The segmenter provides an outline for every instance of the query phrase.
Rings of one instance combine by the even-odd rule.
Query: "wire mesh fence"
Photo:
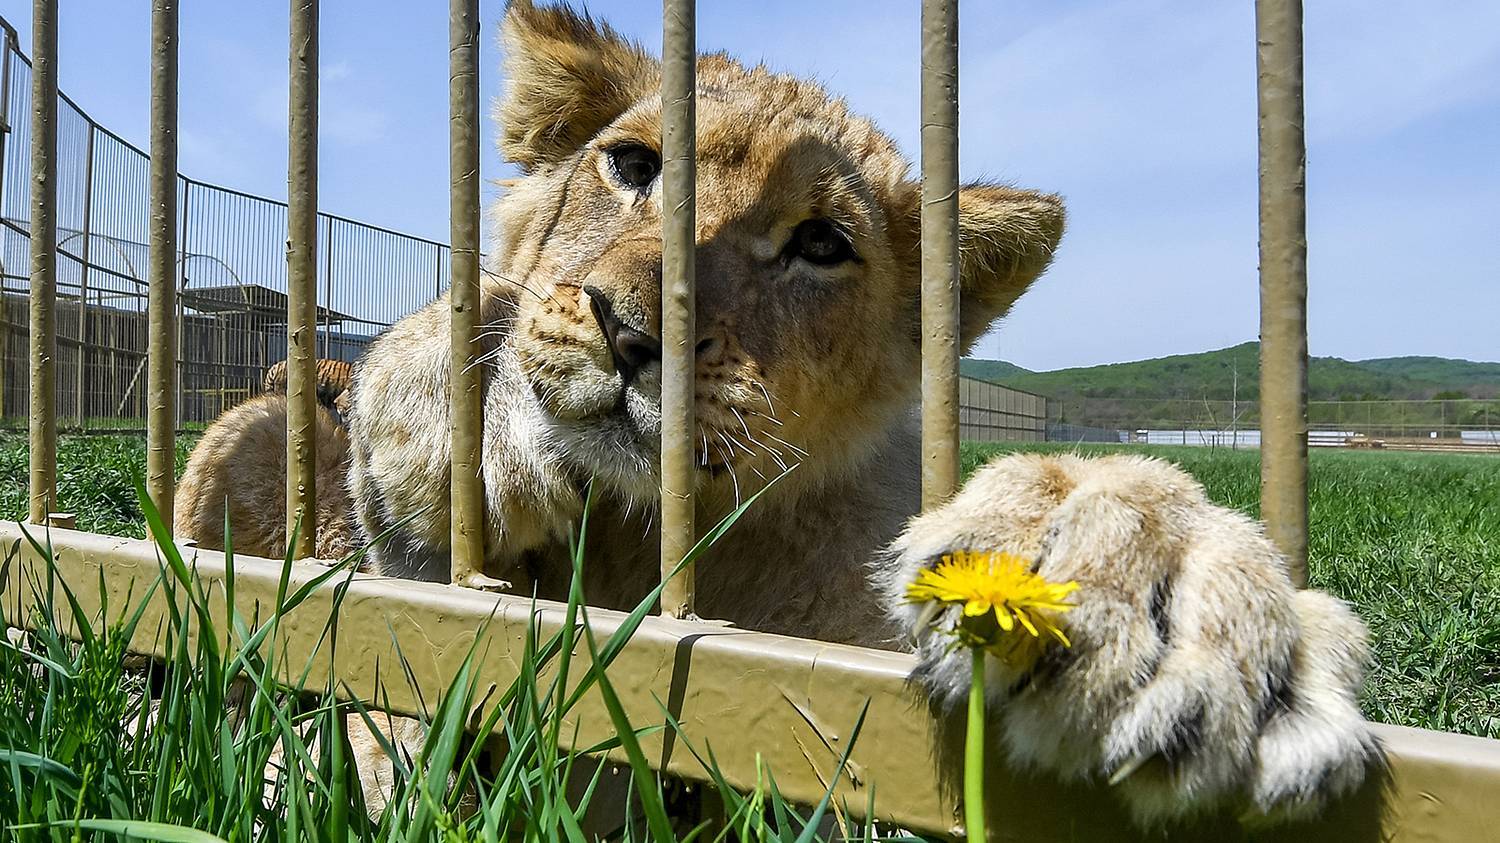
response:
[[[150,160],[144,151],[95,122],[66,95],[58,96],[57,408],[63,426],[98,431],[144,427],[147,348],[147,275]],[[204,423],[258,391],[265,369],[286,357],[286,203],[178,176],[177,310],[179,321],[177,421],[180,428]],[[351,361],[385,327],[439,295],[448,285],[447,245],[328,214],[318,215],[317,355]],[[0,112],[5,122],[0,137],[0,343],[0,418],[6,426],[24,426],[29,406],[27,370],[30,215],[28,155],[31,103],[31,63],[8,34],[0,50]]]

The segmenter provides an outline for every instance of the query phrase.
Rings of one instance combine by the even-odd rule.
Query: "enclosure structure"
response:
[[[152,168],[149,154],[100,124],[64,92],[57,92],[56,140],[51,158],[56,162],[55,193],[55,413],[60,429],[99,432],[142,429],[147,411],[147,311],[151,241],[150,191]],[[287,357],[287,204],[196,179],[168,170],[176,184],[173,266],[176,316],[174,413],[178,429],[204,424],[257,391],[265,368]],[[317,265],[316,356],[352,361],[377,333],[448,288],[448,245],[320,211],[317,215]],[[24,428],[30,405],[28,370],[30,258],[32,223],[30,161],[33,61],[20,49],[14,28],[0,18],[0,162],[0,424]]]
[[[958,382],[959,440],[969,442],[1039,442],[1048,440],[1049,401],[1046,397],[969,377],[959,377]]]
[[[621,703],[633,721],[660,722],[663,703],[697,746],[712,746],[728,784],[753,789],[765,764],[774,770],[782,794],[811,804],[821,798],[860,709],[870,706],[851,774],[838,785],[846,810],[860,817],[873,792],[876,813],[904,827],[939,835],[957,834],[956,798],[928,763],[932,737],[906,679],[914,663],[908,656],[735,630],[675,617],[693,606],[690,575],[664,599],[665,616],[645,622],[610,670]],[[287,629],[288,665],[310,661],[312,675],[332,675],[362,697],[382,684],[395,711],[414,713],[422,704],[378,643],[396,637],[416,679],[441,687],[481,630],[492,656],[479,666],[480,682],[504,686],[515,677],[534,603],[465,586],[485,584],[472,520],[479,487],[471,471],[480,432],[477,402],[464,373],[473,366],[478,260],[477,0],[452,0],[450,23],[453,191],[452,301],[454,586],[356,576],[341,604],[339,623],[345,645],[333,665],[315,630]],[[956,486],[959,429],[956,320],[957,1],[925,0],[923,11],[923,239],[924,499],[939,502]],[[1488,795],[1500,787],[1500,742],[1376,725],[1391,760],[1390,782],[1375,780],[1316,822],[1284,827],[1257,839],[1394,840],[1481,839],[1500,819]],[[669,224],[662,322],[675,321],[662,350],[682,380],[673,419],[691,421],[691,278],[693,84],[693,0],[666,0],[663,99],[674,104],[666,193],[681,200]],[[298,0],[293,26],[292,212],[288,213],[286,333],[294,392],[306,400],[313,377],[309,339],[317,321],[315,257],[321,244],[309,163],[317,134],[305,121],[316,112],[316,2]],[[1031,779],[1001,770],[989,777],[997,834],[1039,840],[1120,839],[1129,827],[1108,792]],[[58,309],[48,258],[62,253],[39,229],[56,213],[55,152],[41,109],[34,130],[30,341],[33,347],[33,428],[39,442],[55,435],[57,415],[48,399],[59,361],[49,350]],[[54,529],[50,535],[61,575],[74,585],[86,613],[158,574],[157,550],[148,543]],[[170,207],[171,115],[175,115],[175,3],[154,3],[153,141],[156,210]],[[1263,107],[1300,84],[1300,41],[1289,45],[1296,0],[1263,0],[1262,67],[1287,63],[1261,86]],[[148,334],[159,340],[184,327],[187,314],[160,304],[184,262],[165,260],[167,231],[157,233]],[[37,49],[34,102],[55,102],[56,0],[36,0]],[[235,598],[245,615],[273,600],[280,584],[279,562],[235,559]],[[4,608],[12,622],[24,622],[23,584],[44,562],[21,541],[21,524],[2,524],[0,540],[20,546],[20,564],[7,567]],[[652,763],[672,775],[701,779],[705,772],[682,743],[659,734],[645,738]],[[1261,176],[1283,203],[1298,202],[1301,154],[1267,154]],[[1269,315],[1280,335],[1266,352],[1294,363],[1306,335],[1294,308]],[[565,743],[590,747],[612,727],[597,698],[575,709],[577,729]],[[34,450],[33,521],[45,520],[51,510],[55,457]],[[1266,483],[1295,497],[1306,457],[1289,441]],[[1305,402],[1305,381],[1268,367],[1262,391],[1294,409]],[[1275,129],[1262,136],[1272,146],[1301,124],[1298,107],[1263,109]],[[1296,266],[1266,278],[1267,302],[1306,288]],[[216,590],[226,577],[223,554],[199,552],[196,574]],[[172,365],[152,365],[153,401],[181,391]],[[1278,258],[1302,232],[1264,227],[1267,261]],[[173,413],[151,415],[150,448],[171,448]],[[162,606],[159,599],[139,625],[138,649],[152,653]],[[295,470],[288,478],[288,502],[306,508],[317,491]],[[1299,540],[1297,506],[1289,506],[1274,525],[1293,552]],[[691,442],[679,431],[664,434],[665,460],[691,459]],[[564,622],[562,608],[543,604],[537,614],[544,636]],[[662,534],[691,540],[692,526],[679,511]],[[590,613],[602,635],[622,622],[615,612]],[[1288,437],[1306,424],[1305,415],[1284,421],[1270,437]],[[171,500],[169,472],[152,483],[155,500]],[[1217,836],[1238,840],[1246,833],[1227,817]],[[328,607],[334,595],[321,591],[306,612]],[[663,563],[682,558],[664,538]],[[292,573],[294,587],[314,574],[303,568]],[[420,620],[392,628],[388,616]]]

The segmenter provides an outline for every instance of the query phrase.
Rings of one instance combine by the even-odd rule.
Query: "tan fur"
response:
[[[1118,790],[1144,822],[1229,806],[1263,814],[1309,809],[1356,784],[1372,747],[1352,698],[1363,672],[1363,628],[1339,602],[1293,590],[1280,559],[1254,524],[1209,502],[1184,473],[1155,460],[1016,457],[986,467],[952,502],[910,522],[918,501],[918,188],[893,141],[815,84],[708,54],[698,64],[697,327],[698,531],[705,532],[742,500],[781,478],[696,565],[698,612],[750,628],[888,648],[921,638],[919,679],[939,702],[961,698],[968,678],[962,654],[944,654],[893,594],[919,568],[953,549],[1009,550],[1037,557],[1046,574],[1083,581],[1082,606],[1068,618],[1079,648],[1028,678],[998,672],[991,692],[1012,755],[1069,777],[1097,778],[1142,763]],[[657,580],[660,364],[621,364],[593,312],[593,296],[606,298],[619,321],[646,337],[660,331],[661,209],[659,185],[625,186],[609,161],[622,144],[659,149],[658,65],[606,27],[566,9],[513,0],[502,28],[509,80],[498,110],[502,152],[526,170],[494,206],[495,238],[482,292],[487,568],[546,599],[567,596],[569,535],[592,488],[584,593],[592,605],[633,607]],[[373,569],[385,574],[443,581],[448,578],[448,301],[444,298],[393,326],[358,364],[351,390],[349,487],[364,539],[390,534],[370,551]],[[967,346],[999,319],[1048,265],[1064,228],[1057,197],[995,185],[969,185],[960,193],[962,340]],[[265,477],[222,488],[253,505],[248,529],[267,531],[280,517],[280,439],[244,443]],[[799,223],[826,219],[848,234],[858,259],[823,265],[790,252]],[[215,452],[228,453],[252,428],[228,417],[214,426]]]
[[[285,497],[286,448],[286,396],[272,395],[256,397],[224,413],[205,433],[192,452],[175,494],[174,533],[180,539],[192,539],[205,548],[223,549],[225,510],[228,506],[234,551],[248,555],[279,558],[286,552]],[[347,434],[335,422],[326,409],[320,406],[317,412],[318,457],[316,482],[318,526],[316,553],[319,558],[337,560],[355,548],[349,516],[350,500],[344,485],[348,467]]]
[[[795,466],[699,567],[699,611],[754,627],[875,645],[888,644],[895,632],[875,608],[863,567],[911,511],[917,493],[910,408],[918,376],[918,188],[893,141],[815,84],[709,54],[699,63],[698,331],[714,351],[699,355],[698,392],[699,526],[704,532],[745,498]],[[491,516],[486,540],[492,574],[565,594],[567,531],[579,518],[583,484],[595,482],[595,535],[608,558],[589,568],[588,597],[608,606],[632,606],[653,582],[660,367],[650,365],[628,384],[617,372],[584,288],[602,290],[622,320],[653,336],[659,329],[660,191],[635,192],[613,179],[607,152],[618,144],[658,145],[660,113],[658,65],[606,28],[566,10],[513,3],[503,28],[509,78],[501,104],[502,152],[530,170],[495,204],[495,255],[485,279],[486,362],[485,473]],[[373,557],[377,570],[441,581],[447,577],[446,301],[439,301],[379,339],[360,363],[354,384],[352,491],[368,536],[404,521],[410,526]],[[1063,210],[1057,197],[995,185],[974,185],[961,193],[965,343],[976,340],[1044,270],[1062,234]],[[820,267],[780,257],[799,222],[831,219],[851,235],[859,261]],[[763,565],[763,548],[773,539],[783,560],[775,569]],[[817,582],[793,595],[782,594],[789,581]]]

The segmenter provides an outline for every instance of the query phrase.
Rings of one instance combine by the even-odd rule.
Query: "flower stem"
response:
[[[985,725],[985,654],[982,648],[974,647],[972,651],[973,661],[969,700],[965,752],[964,791],[965,823],[968,840],[980,843],[986,840],[984,799]]]

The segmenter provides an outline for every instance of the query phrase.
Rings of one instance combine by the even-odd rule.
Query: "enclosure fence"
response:
[[[965,442],[998,442],[1047,441],[1049,398],[972,378],[960,377],[958,398],[959,416],[959,439]]]
[[[150,155],[90,118],[68,95],[56,94],[56,288],[56,415],[61,425],[92,430],[139,429],[146,420],[148,267],[150,251]],[[176,427],[206,422],[258,391],[265,368],[286,358],[288,286],[286,253],[287,203],[176,175],[173,303],[178,331],[175,359]],[[316,214],[316,356],[350,361],[385,327],[435,298],[448,287],[448,245],[331,214]],[[31,173],[32,60],[20,51],[14,27],[0,18],[4,32],[0,52],[0,109],[6,129],[0,137],[0,353],[0,419],[14,426],[27,417],[31,403],[27,372]]]
[[[1088,397],[1064,399],[1052,398],[1047,402],[1049,441],[1110,442],[1158,444],[1198,444],[1259,447],[1263,408],[1259,400]],[[1310,446],[1399,447],[1452,450],[1500,447],[1500,398],[1485,399],[1308,401],[1307,410],[1307,440]]]
[[[478,687],[505,687],[519,675],[527,642],[575,622],[562,606],[483,591],[483,537],[472,517],[483,490],[472,468],[481,437],[476,385],[463,374],[474,366],[479,247],[477,0],[450,0],[451,249],[316,212],[317,2],[292,2],[289,190],[293,207],[185,180],[102,129],[56,92],[57,0],[34,0],[35,45],[30,171],[5,171],[6,296],[28,294],[33,442],[54,441],[61,407],[51,402],[52,385],[89,394],[71,405],[80,421],[137,391],[90,392],[91,372],[130,382],[143,366],[141,354],[58,355],[108,331],[138,331],[147,286],[178,306],[150,308],[147,335],[168,337],[177,322],[179,349],[148,348],[164,390],[151,399],[158,407],[175,391],[178,422],[227,404],[258,365],[291,351],[289,402],[310,408],[314,335],[338,356],[413,304],[401,291],[425,300],[452,276],[452,586],[359,575],[338,588],[313,589],[300,610],[325,619],[337,604],[340,654],[334,659],[318,625],[278,627],[283,667],[333,679],[344,690],[410,715],[426,709],[417,685],[442,688],[470,651],[489,654],[473,675]],[[693,746],[712,748],[721,784],[748,791],[762,787],[769,769],[783,796],[810,805],[821,799],[850,744],[849,724],[865,725],[835,795],[843,816],[859,818],[871,811],[903,828],[944,836],[958,835],[959,802],[930,763],[934,734],[910,688],[911,656],[725,628],[664,616],[643,621],[609,667],[615,690],[606,705],[634,722],[662,722],[664,708],[679,728],[638,736],[652,764],[669,775],[705,780]],[[1295,0],[1258,0],[1256,35],[1261,72],[1263,377],[1266,515],[1299,577],[1305,543],[1306,349],[1303,275],[1300,4]],[[945,499],[957,485],[961,387],[957,374],[957,0],[922,0],[922,206],[923,500],[929,506]],[[1377,725],[1392,774],[1333,806],[1319,819],[1258,834],[1260,840],[1478,840],[1494,832],[1500,779],[1500,742]],[[674,485],[670,465],[691,457],[693,355],[694,0],[664,0],[663,99],[666,104],[663,355],[676,382],[663,425],[663,564],[677,570],[676,543],[693,537],[691,488]],[[1132,827],[1106,789],[1039,780],[1003,770],[988,779],[987,796],[1006,840],[1127,840]],[[160,564],[152,544],[54,528],[49,537],[57,573],[73,586],[83,618],[158,576]],[[316,566],[292,566],[285,581],[279,563],[202,551],[194,569],[205,594],[226,595],[246,618],[312,579]],[[175,0],[153,0],[153,159],[175,158],[176,84],[177,12]],[[0,537],[22,561],[0,572],[7,618],[17,625],[30,620],[19,594],[49,563],[23,541],[22,524],[6,523]],[[597,690],[575,709],[562,743],[578,749],[599,745],[614,729]],[[139,278],[148,194],[153,210],[177,205],[176,226],[162,226],[156,243],[177,235],[177,259],[151,262],[158,272]],[[309,512],[316,492],[307,473],[316,443],[289,434],[288,512]],[[55,501],[56,454],[32,448],[32,522],[48,521]],[[131,649],[156,654],[167,601],[158,592],[139,621]],[[663,595],[663,614],[690,616],[694,602],[690,569]],[[29,68],[7,31],[4,91],[12,101]],[[157,413],[147,427],[148,449],[170,453],[176,425]],[[228,329],[255,336],[238,358],[214,350],[213,340]],[[588,613],[592,627],[606,636],[627,622],[623,615],[600,610]],[[1245,840],[1247,831],[1227,817],[1211,839]],[[7,100],[7,145],[28,137]],[[157,505],[171,505],[171,475],[150,488]],[[29,286],[12,266],[30,248]],[[332,260],[346,248],[379,265]],[[391,641],[404,658],[380,658],[379,641]],[[30,184],[31,212],[23,215],[19,184]]]

